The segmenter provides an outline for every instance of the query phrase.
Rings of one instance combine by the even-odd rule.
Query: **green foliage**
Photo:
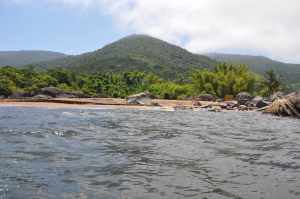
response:
[[[229,64],[238,65],[243,64],[248,65],[250,70],[261,75],[264,75],[265,71],[271,70],[271,69],[275,71],[281,76],[284,83],[291,84],[291,83],[296,84],[300,82],[300,64],[293,64],[280,62],[261,56],[237,55],[231,54],[221,54],[215,53],[217,54],[208,54],[208,58],[209,57],[219,62],[225,62]]]
[[[191,53],[186,50],[158,39],[143,35],[132,35],[106,46],[103,48],[96,51],[76,56],[70,56],[62,59],[35,64],[39,67],[48,69],[57,66],[67,68],[77,72],[83,72],[91,74],[96,73],[100,71],[104,73],[109,72],[120,73],[125,72],[136,71],[149,73],[153,73],[165,79],[173,80],[177,78],[176,72],[177,74],[184,75],[185,79],[190,70],[196,68],[207,68],[215,65],[218,63],[205,56],[198,55]]]
[[[54,68],[47,71],[38,71],[31,67],[22,69],[18,69],[11,67],[6,67],[0,68],[0,95],[8,96],[16,92],[24,92],[30,96],[36,95],[41,88],[53,86],[69,92],[76,91],[80,91],[92,97],[118,97],[123,98],[129,95],[141,92],[148,91],[158,98],[169,99],[185,99],[196,96],[200,94],[212,94],[219,97],[223,97],[226,95],[234,95],[244,91],[254,94],[262,93],[263,91],[272,89],[272,92],[277,89],[276,79],[273,73],[267,73],[266,80],[256,74],[249,71],[247,67],[242,65],[236,66],[223,64],[218,66],[213,70],[204,69],[198,70],[193,70],[189,78],[185,78],[181,75],[177,75],[177,81],[172,81],[163,79],[153,73],[137,72],[139,71],[112,73],[114,72],[107,72],[91,74],[82,74],[62,68]]]
[[[280,91],[282,88],[282,82],[280,77],[273,69],[269,69],[271,70],[266,71],[264,75],[265,79],[264,79],[263,83],[265,87],[266,96],[267,95],[271,95],[275,93],[276,92]]]
[[[255,94],[260,90],[261,83],[261,79],[258,75],[251,72],[249,70],[246,66],[242,65],[237,66],[222,64],[218,66],[212,71],[207,69],[197,70],[193,71],[192,75],[192,80],[195,92],[198,94],[211,94],[219,97],[223,97],[226,95],[237,95],[238,93],[246,91],[250,93]]]

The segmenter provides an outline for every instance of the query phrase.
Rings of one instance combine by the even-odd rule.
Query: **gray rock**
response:
[[[148,92],[144,92],[142,93],[141,93],[129,96],[126,99],[128,104],[139,105],[151,105],[151,97],[152,97],[150,93]]]
[[[244,105],[241,105],[237,108],[241,111],[248,111],[248,107]]]
[[[239,105],[245,105],[252,101],[253,97],[252,95],[246,92],[243,92],[239,93],[236,97],[236,99]]]
[[[209,94],[203,94],[199,96],[198,95],[197,100],[202,101],[215,101],[216,99],[213,95]]]
[[[55,97],[59,95],[64,93],[63,91],[55,87],[46,87],[41,89],[41,94],[47,95],[53,97]]]
[[[45,100],[53,98],[51,96],[45,95],[39,94],[41,95],[37,95],[33,96],[33,99],[45,99]]]
[[[263,97],[257,96],[251,101],[251,104],[253,104],[253,107],[260,108],[266,107],[266,106],[270,105],[270,102],[264,100]]]

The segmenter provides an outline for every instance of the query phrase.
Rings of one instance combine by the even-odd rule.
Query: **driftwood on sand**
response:
[[[264,110],[265,113],[269,113],[280,116],[288,116],[300,118],[300,92],[295,92],[281,98],[276,99],[271,105]]]

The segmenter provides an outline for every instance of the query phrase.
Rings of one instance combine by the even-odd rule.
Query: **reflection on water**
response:
[[[217,113],[184,111],[172,112],[125,110],[55,110],[2,107],[0,111],[0,199],[13,198],[78,198],[123,199],[196,198],[256,198],[277,199],[300,198],[300,124],[299,120],[280,118],[254,113]]]

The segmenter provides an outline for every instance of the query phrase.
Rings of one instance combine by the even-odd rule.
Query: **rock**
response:
[[[143,105],[151,105],[151,97],[152,97],[150,93],[148,92],[144,92],[142,93],[141,93],[129,96],[126,99],[128,104]]]
[[[253,106],[254,107],[258,108],[262,108],[267,106],[270,105],[270,102],[265,101],[263,98],[264,97],[257,96],[253,99],[252,99],[251,103]]]
[[[209,102],[214,101],[217,99],[213,96],[214,95],[209,94],[203,94],[199,96],[198,95],[197,100],[202,101],[211,101]]]
[[[214,112],[221,112],[222,110],[223,109],[219,106],[213,106],[212,108],[207,111]]]
[[[65,93],[61,90],[55,87],[46,87],[41,89],[41,94],[47,95],[53,97],[55,97],[61,94],[63,94]]]
[[[45,95],[39,94],[41,95],[36,95],[31,98],[36,99],[44,99],[42,100],[46,99],[45,100],[53,98],[51,96]]]
[[[193,106],[196,107],[201,107],[202,105],[200,101],[193,101]]]
[[[0,99],[5,99],[5,96],[1,95],[0,94]]]
[[[174,109],[177,110],[190,110],[194,108],[187,106],[186,106],[179,104],[175,106]]]
[[[161,107],[161,105],[157,102],[151,102],[150,105],[152,106]]]
[[[243,111],[248,111],[249,110],[247,106],[244,105],[240,105],[238,108],[238,110]]]
[[[252,95],[246,92],[243,92],[239,93],[236,97],[236,99],[239,105],[245,105],[250,102],[252,101],[253,97]]]

